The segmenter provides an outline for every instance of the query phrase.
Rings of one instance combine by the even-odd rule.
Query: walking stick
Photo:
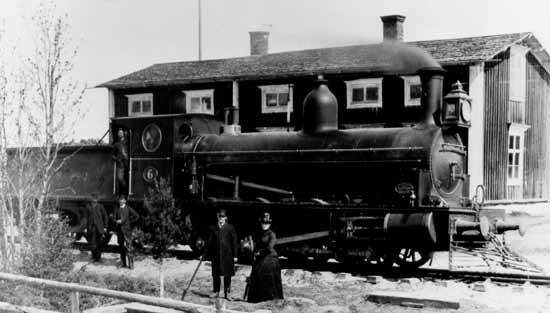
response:
[[[203,259],[202,255],[199,259],[199,262],[191,278],[187,287],[183,292],[182,294],[181,301],[183,301],[186,295],[186,294],[190,287],[202,263]]]

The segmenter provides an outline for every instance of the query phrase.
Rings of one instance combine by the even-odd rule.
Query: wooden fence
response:
[[[93,287],[72,283],[67,283],[50,280],[27,277],[27,276],[4,273],[0,272],[0,280],[10,281],[27,285],[42,289],[53,288],[66,291],[70,293],[71,306],[70,313],[80,313],[80,293],[84,293],[102,296],[141,303],[160,307],[178,310],[183,312],[194,313],[218,312],[231,313],[243,313],[238,311],[223,309],[217,309],[213,306],[208,306],[170,299],[147,296],[126,292],[118,291],[102,288]]]

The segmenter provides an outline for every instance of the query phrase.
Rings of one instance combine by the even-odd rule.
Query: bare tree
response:
[[[25,234],[40,234],[43,212],[48,209],[52,180],[72,154],[64,154],[62,150],[76,123],[82,116],[81,102],[85,87],[71,76],[77,49],[71,39],[68,15],[58,15],[54,3],[50,1],[40,4],[30,21],[33,48],[29,55],[23,58],[11,73],[7,73],[0,62],[0,148],[0,219],[2,219],[3,234],[7,234],[11,223],[16,223],[21,235],[20,247],[25,247]],[[2,253],[7,253],[15,248],[14,236],[5,235],[2,241],[4,245]],[[16,147],[7,149],[8,144]],[[5,43],[0,40],[0,46]]]
[[[28,108],[27,115],[29,123],[32,127],[31,131],[40,141],[42,148],[39,156],[41,173],[37,209],[37,214],[41,213],[44,207],[44,203],[50,190],[52,177],[60,170],[69,156],[58,160],[59,153],[75,125],[77,119],[71,119],[70,113],[81,113],[80,105],[85,88],[70,76],[74,66],[74,59],[77,53],[77,49],[71,41],[69,24],[67,15],[61,16],[56,15],[54,3],[41,4],[37,12],[32,18],[35,34],[35,51],[28,60],[28,76],[35,91],[35,106]]]

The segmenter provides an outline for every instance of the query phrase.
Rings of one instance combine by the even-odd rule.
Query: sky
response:
[[[214,59],[236,57],[249,55],[249,31],[258,29],[269,30],[269,52],[275,52],[381,42],[382,38],[382,24],[379,16],[397,14],[406,16],[404,27],[404,41],[431,40],[522,32],[533,32],[545,48],[550,48],[550,0],[463,0],[459,1],[435,0],[386,0],[382,1],[360,0],[200,0],[202,4],[202,59]],[[75,139],[101,137],[108,128],[108,101],[106,89],[94,87],[102,83],[157,63],[198,60],[198,0],[55,0],[58,11],[68,14],[72,38],[79,48],[74,70],[73,77],[88,85],[82,102],[88,113],[75,131]],[[7,35],[23,38],[27,36],[26,21],[40,0],[0,0],[0,20],[4,23]]]

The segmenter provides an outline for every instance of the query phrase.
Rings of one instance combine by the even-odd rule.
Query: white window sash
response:
[[[182,91],[186,96],[186,113],[190,113],[209,114],[214,115],[214,89],[206,89],[204,90],[192,90]],[[192,108],[192,98],[198,98],[201,102],[198,109]],[[210,108],[208,109],[202,102],[202,98],[210,98]]]
[[[411,107],[420,106],[421,104],[420,98],[411,99],[411,95],[410,90],[411,86],[421,84],[421,81],[419,76],[401,76],[404,81],[404,95],[405,107]]]
[[[141,94],[132,94],[124,95],[127,97],[128,101],[128,116],[148,116],[153,115],[154,110],[153,95],[152,93],[143,93]],[[148,111],[143,111],[143,102],[145,101],[150,101],[150,110]],[[139,102],[139,111],[133,113],[132,106],[134,102]]]
[[[370,78],[368,79],[362,79],[350,81],[346,81],[347,95],[347,104],[346,108],[349,109],[372,108],[382,108],[382,78]],[[374,87],[378,89],[378,97],[377,101],[366,101],[366,89]],[[353,89],[363,89],[364,101],[358,102],[354,102],[352,97]]]
[[[261,113],[263,114],[293,112],[293,96],[288,85],[269,85],[259,86],[261,93]],[[276,101],[277,101],[275,106],[267,106],[266,95],[269,94],[277,94]],[[288,103],[285,105],[280,105],[280,94],[284,94],[288,94]]]
[[[507,146],[508,150],[507,157],[507,165],[506,170],[507,176],[506,186],[520,186],[523,184],[524,156],[525,151],[524,144],[525,146],[524,137],[525,132],[529,127],[528,125],[518,124],[510,124],[508,135]],[[510,147],[510,138],[513,137],[513,147]],[[510,167],[512,170],[512,176],[509,175]],[[516,169],[518,174],[516,178],[514,176]],[[519,148],[517,148],[517,140],[519,140]],[[510,163],[510,155],[512,155],[512,163]],[[518,165],[515,165],[516,159],[518,159]]]

